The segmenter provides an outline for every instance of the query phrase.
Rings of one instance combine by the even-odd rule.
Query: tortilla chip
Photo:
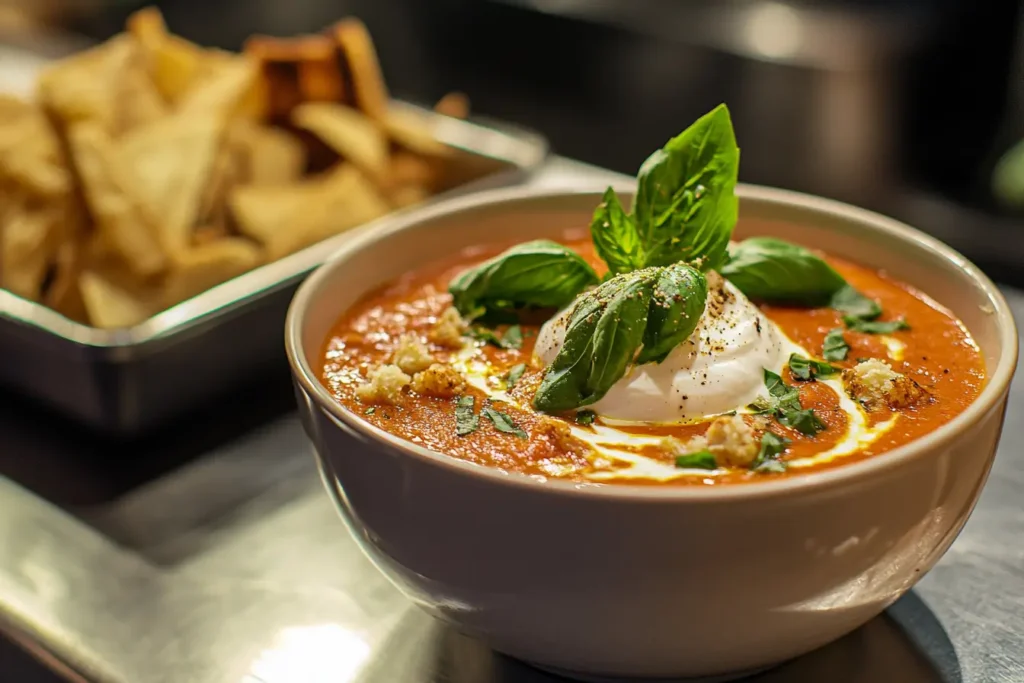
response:
[[[404,208],[421,203],[430,197],[430,192],[423,187],[418,185],[404,185],[388,192],[388,199],[393,206],[397,208]]]
[[[446,157],[452,155],[452,149],[437,139],[435,120],[409,109],[393,107],[388,110],[384,125],[387,134],[398,144],[406,149],[419,154],[435,157]]]
[[[258,64],[245,56],[210,50],[206,52],[202,65],[190,87],[183,93],[178,106],[179,113],[211,115],[220,115],[225,121],[228,117],[236,115],[253,107],[251,100],[258,91]]]
[[[390,208],[373,183],[359,169],[347,164],[331,172],[315,189],[315,194],[310,203],[301,205],[298,212],[289,217],[288,221],[277,230],[266,244],[269,260],[277,259],[340,233],[362,225],[389,212]]]
[[[234,219],[239,232],[265,245],[273,241],[278,233],[288,229],[288,225],[292,218],[302,213],[304,207],[318,198],[322,181],[308,180],[285,185],[264,187],[253,185],[238,187],[232,191],[229,201]]]
[[[115,102],[115,111],[114,130],[119,135],[138,127],[151,123],[169,114],[169,108],[163,97],[150,77],[145,64],[140,58],[139,49],[134,49],[132,57],[117,76],[117,86],[114,92]]]
[[[117,103],[116,93],[121,73],[132,57],[133,43],[131,37],[123,34],[114,37],[105,43],[55,63],[40,74],[37,84],[38,101],[66,126],[82,122],[97,123],[107,134],[114,134],[116,129]]]
[[[263,185],[276,185],[289,183],[299,179],[305,169],[306,163],[306,151],[300,140],[294,135],[285,131],[240,120],[231,127],[230,135],[242,158],[244,170],[243,177],[246,184]]]
[[[468,97],[464,94],[459,92],[452,92],[443,96],[434,106],[434,111],[440,114],[454,118],[462,119],[466,119],[469,115],[470,106]]]
[[[60,244],[56,252],[53,277],[42,299],[43,304],[69,318],[84,323],[88,323],[88,316],[78,283],[82,262],[82,247],[78,241],[67,241]]]
[[[348,66],[348,70],[351,76],[355,107],[371,118],[383,122],[387,117],[389,97],[372,39],[365,25],[357,19],[350,18],[338,22],[330,30]]]
[[[204,56],[202,48],[178,36],[168,33],[161,11],[154,7],[148,7],[134,13],[127,20],[128,31],[138,42],[145,56],[154,85],[166,101],[172,104],[178,103],[197,77],[201,69]]]
[[[109,275],[93,269],[83,271],[79,276],[78,284],[90,324],[96,327],[111,329],[132,327],[144,321],[156,313],[160,309],[152,294],[134,286],[117,281]]]
[[[422,157],[406,152],[398,151],[391,156],[388,178],[392,186],[415,185],[426,187],[433,187],[437,180],[437,173],[435,165]]]
[[[201,246],[194,247],[176,257],[174,266],[165,279],[163,305],[170,306],[190,298],[226,281],[244,273],[259,265],[262,260],[262,250],[252,242],[244,238],[227,237]]]
[[[244,54],[257,63],[259,75],[256,80],[257,88],[262,88],[265,108],[264,112],[268,120],[275,122],[287,122],[293,108],[303,100],[298,81],[296,65],[301,59],[302,51],[307,50],[301,41],[259,35],[249,36],[245,42],[243,50]]]
[[[387,175],[389,163],[389,153],[388,140],[376,123],[354,109],[341,105],[329,103],[306,103],[299,106],[293,111],[292,120],[295,125],[314,134],[341,156],[378,181],[383,181]]]
[[[56,244],[54,236],[61,215],[58,207],[46,206],[32,209],[23,203],[6,213],[0,236],[0,286],[18,295],[31,300],[39,300],[42,287]]]
[[[123,158],[134,175],[136,188],[150,215],[156,217],[161,244],[169,254],[184,249],[190,244],[191,233],[201,209],[201,203],[211,175],[223,131],[223,120],[215,114],[204,115],[179,113],[133,131],[122,140]]]
[[[235,144],[225,141],[221,145],[214,160],[209,177],[202,191],[198,210],[193,224],[204,227],[204,238],[208,238],[215,233],[226,236],[230,220],[230,213],[227,200],[230,189],[243,181],[245,171],[243,153]],[[190,230],[192,244],[196,244],[199,238],[196,229]]]
[[[0,181],[7,181],[28,193],[41,199],[52,199],[61,197],[71,190],[72,179],[60,142],[53,127],[44,113],[38,106],[6,96],[0,96]]]
[[[146,210],[135,187],[135,172],[99,124],[86,122],[73,125],[68,132],[68,142],[75,158],[87,203],[96,226],[106,244],[124,259],[127,265],[138,275],[147,276],[160,272],[166,266],[166,258],[161,245],[156,222]]]
[[[345,86],[340,66],[337,48],[329,37],[324,35],[311,35],[292,39],[296,52],[295,58],[296,74],[300,92],[304,101],[341,102],[345,94]]]

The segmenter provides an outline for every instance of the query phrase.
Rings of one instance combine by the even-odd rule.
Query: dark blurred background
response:
[[[646,154],[721,100],[733,109],[743,156],[743,180],[819,193],[879,209],[924,227],[966,251],[997,276],[1013,279],[1024,255],[1015,212],[1003,207],[990,190],[993,167],[1000,156],[1024,133],[1020,3],[1015,0],[845,0],[786,3],[757,0],[190,0],[157,1],[173,31],[204,44],[237,49],[251,32],[287,35],[314,31],[346,14],[360,16],[372,30],[390,87],[400,97],[429,103],[453,88],[469,94],[477,112],[533,126],[547,135],[558,153],[632,174]],[[18,4],[73,31],[101,40],[117,32],[128,14],[144,3],[133,0],[35,0]]]

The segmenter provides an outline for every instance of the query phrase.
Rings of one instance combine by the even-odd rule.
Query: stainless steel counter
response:
[[[489,651],[484,645],[451,631],[412,608],[362,556],[322,492],[309,447],[295,416],[286,415],[107,505],[63,511],[0,477],[0,626],[66,676],[106,683],[539,683],[558,679]],[[917,588],[881,617],[832,645],[751,680],[758,683],[825,680],[840,683],[1018,683],[1024,680],[1024,405],[1024,375],[1015,382],[1001,449],[978,509],[948,554]],[[557,159],[533,182],[569,186],[587,178],[616,176]],[[28,447],[24,435],[14,442],[0,430],[0,450]],[[1019,320],[1024,321],[1024,293],[1007,291]]]

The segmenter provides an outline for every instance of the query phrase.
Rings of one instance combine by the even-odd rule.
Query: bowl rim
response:
[[[1012,311],[996,285],[972,262],[939,240],[897,220],[835,200],[777,188],[739,184],[736,192],[741,199],[795,207],[871,225],[915,248],[938,256],[960,271],[984,292],[996,317],[1002,348],[995,366],[988,369],[987,381],[978,397],[954,419],[914,441],[878,455],[841,466],[778,479],[723,486],[662,486],[577,482],[538,478],[469,462],[414,444],[371,424],[333,399],[303,353],[302,328],[310,305],[334,270],[343,266],[346,259],[369,244],[422,223],[495,205],[509,205],[585,195],[599,196],[608,183],[585,183],[568,188],[518,187],[487,190],[437,204],[425,212],[414,214],[372,232],[362,232],[340,248],[299,287],[288,309],[285,327],[285,347],[294,378],[311,400],[334,421],[359,434],[417,460],[498,485],[526,488],[536,493],[604,498],[643,502],[725,501],[783,496],[801,492],[850,485],[924,457],[953,441],[961,432],[977,423],[1008,394],[1018,357],[1017,331]],[[611,185],[631,193],[634,188],[621,183]]]

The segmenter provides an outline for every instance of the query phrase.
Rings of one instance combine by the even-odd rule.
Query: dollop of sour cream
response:
[[[792,344],[761,311],[730,283],[714,275],[709,280],[709,291],[705,311],[693,334],[670,353],[663,362],[633,366],[599,401],[588,407],[604,419],[628,422],[669,423],[702,419],[746,406],[764,393],[764,368],[780,370],[788,357]],[[534,352],[546,365],[552,362],[562,345],[571,312],[571,306],[543,325]]]

